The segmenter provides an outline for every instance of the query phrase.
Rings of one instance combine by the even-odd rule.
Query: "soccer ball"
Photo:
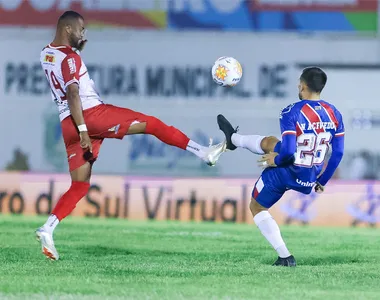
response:
[[[231,87],[236,85],[240,80],[242,76],[242,68],[239,62],[235,59],[231,57],[221,57],[216,60],[212,68],[212,77],[214,81],[219,85],[225,87]]]

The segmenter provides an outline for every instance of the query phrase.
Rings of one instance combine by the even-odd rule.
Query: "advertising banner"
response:
[[[145,29],[158,29],[166,27],[166,11],[162,9],[166,1],[145,0],[141,1],[117,0],[89,0],[84,1],[78,0],[0,0],[0,25],[17,26],[55,27],[57,21],[60,15],[65,11],[70,10],[74,10],[80,13],[84,16],[89,27],[127,27]]]
[[[297,91],[298,79],[303,66],[313,64],[373,64],[379,62],[378,40],[369,38],[340,40],[317,37],[313,38],[291,35],[286,37],[273,35],[268,36],[243,33],[201,33],[149,32],[106,30],[91,30],[88,37],[89,41],[82,54],[83,59],[101,95],[106,101],[109,97],[123,99],[126,103],[131,100],[168,99],[196,101],[204,99],[218,101],[227,101],[233,98],[243,101],[281,100],[292,101],[297,100]],[[0,103],[9,97],[24,96],[39,96],[50,97],[50,91],[39,61],[39,55],[42,48],[52,41],[54,34],[51,30],[26,29],[24,30],[0,30],[0,38],[7,43],[7,47],[0,50],[0,91],[5,94],[0,96]],[[222,89],[212,81],[211,67],[220,56],[232,56],[241,63],[244,75],[238,85],[230,89]],[[352,74],[348,73],[346,77],[353,78]]]
[[[122,218],[132,220],[171,220],[245,223],[254,224],[249,209],[249,204],[255,179],[229,178],[207,179],[195,178],[136,177],[102,176],[94,176],[91,182],[91,187],[86,197],[82,199],[72,214],[74,216],[87,217]],[[359,181],[355,182],[333,181],[327,185],[326,193],[305,195],[294,192],[287,192],[279,202],[270,211],[274,218],[281,224],[299,224],[321,226],[341,226],[376,225],[380,219],[380,184],[376,182],[369,182]],[[0,214],[45,215],[49,214],[61,195],[67,190],[70,184],[69,176],[49,174],[0,173]]]
[[[104,27],[124,27],[155,30],[169,29],[180,30],[186,29],[191,30],[244,31],[256,31],[301,32],[309,31],[324,32],[377,32],[377,20],[378,0],[338,0],[333,1],[319,0],[194,0],[69,0],[0,0],[0,25],[15,26],[33,26],[54,27],[59,16],[66,10],[75,10],[84,15],[89,26]]]
[[[314,32],[377,32],[377,18],[378,0],[338,0],[333,1],[319,0],[236,0],[190,0],[182,1],[171,1],[168,16],[168,23],[170,28],[181,29],[192,29],[234,31],[253,31]]]

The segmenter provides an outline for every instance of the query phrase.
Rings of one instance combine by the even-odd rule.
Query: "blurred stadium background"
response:
[[[0,0],[0,94],[0,212],[6,214],[47,214],[69,183],[65,151],[61,135],[57,111],[50,98],[48,85],[39,63],[39,51],[52,40],[57,18],[64,10],[76,10],[83,14],[88,24],[88,44],[82,55],[103,98],[107,102],[152,114],[181,129],[197,142],[207,144],[210,136],[219,142],[223,137],[216,124],[216,114],[223,113],[239,126],[240,132],[279,135],[278,115],[281,108],[297,100],[297,81],[303,66],[317,65],[325,69],[329,78],[323,97],[334,104],[342,111],[346,127],[346,153],[339,169],[324,195],[303,196],[289,193],[273,211],[279,222],[299,221],[310,224],[347,226],[364,222],[374,224],[379,220],[380,186],[376,181],[380,175],[380,145],[376,140],[380,132],[380,103],[378,96],[380,77],[379,0],[252,0],[10,0]],[[127,138],[122,141],[106,141],[94,169],[93,188],[86,200],[81,203],[73,215],[110,216],[133,219],[205,219],[244,222],[252,222],[246,207],[252,187],[260,171],[256,166],[256,157],[247,151],[226,153],[215,168],[209,168],[190,154],[162,144],[156,139],[142,135]],[[243,79],[239,85],[230,89],[221,88],[212,82],[210,68],[217,58],[224,55],[236,57],[243,66]],[[330,218],[336,212],[340,218]]]
[[[379,230],[352,227],[375,227],[380,218],[380,142],[380,103],[378,96],[380,77],[379,0],[8,0],[0,1],[0,299],[335,299],[380,299],[378,262]],[[260,172],[256,165],[257,157],[246,151],[226,152],[215,168],[208,167],[192,155],[168,146],[149,136],[132,136],[120,141],[105,141],[95,167],[91,189],[69,218],[60,225],[54,237],[62,260],[53,265],[44,261],[32,232],[43,223],[54,205],[70,185],[70,181],[57,110],[51,99],[46,80],[39,63],[40,50],[52,41],[57,19],[66,10],[75,10],[83,14],[88,24],[88,43],[82,55],[104,101],[154,115],[181,129],[197,142],[207,144],[211,136],[216,142],[224,138],[216,123],[216,114],[223,113],[246,134],[279,134],[278,116],[281,108],[297,100],[297,81],[303,67],[313,65],[323,67],[329,76],[323,97],[337,106],[343,114],[346,128],[346,152],[343,161],[323,195],[288,193],[271,211],[299,265],[295,270],[275,270],[269,265],[275,260],[275,253],[254,226],[248,208],[251,190]],[[211,66],[219,56],[232,56],[239,60],[243,68],[243,78],[239,85],[230,89],[218,87],[211,79]],[[150,219],[171,221],[146,222]],[[191,220],[208,222],[182,222]],[[298,224],[310,226],[285,226]]]

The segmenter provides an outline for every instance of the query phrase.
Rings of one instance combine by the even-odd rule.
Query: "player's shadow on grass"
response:
[[[303,258],[298,260],[297,263],[302,266],[322,266],[333,265],[354,264],[358,264],[370,262],[364,258],[355,257],[351,257],[346,255],[328,255],[330,256],[317,257],[313,257]]]
[[[119,255],[130,255],[134,253],[126,249],[120,248],[111,247],[99,246],[95,245],[93,246],[87,246],[78,248],[79,251],[84,254],[92,256],[100,256]]]
[[[150,256],[189,256],[189,254],[187,253],[171,251],[154,250],[140,249],[129,250],[124,248],[111,247],[92,245],[94,246],[86,246],[77,248],[78,251],[84,254],[97,257],[101,256],[120,255],[124,256],[131,255]]]

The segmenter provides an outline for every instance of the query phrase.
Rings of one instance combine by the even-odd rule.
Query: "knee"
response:
[[[253,198],[251,198],[250,206],[250,210],[252,214],[253,217],[262,211],[267,210],[267,208],[266,208],[261,205]]]
[[[160,122],[160,121],[157,117],[153,116],[147,116],[147,120],[149,123],[156,124]]]
[[[156,131],[160,128],[161,128],[160,126],[162,122],[157,118],[153,116],[146,116],[145,119],[145,125],[146,123],[145,129],[145,133],[149,134],[153,134],[154,135]]]
[[[268,153],[272,151],[274,151],[274,149],[276,145],[279,141],[276,137],[272,136],[267,136],[262,140],[260,145],[262,150],[266,153]]]
[[[76,196],[81,199],[82,198],[86,196],[90,188],[90,184],[89,182],[81,181],[73,181],[71,185],[70,190],[75,193]]]

